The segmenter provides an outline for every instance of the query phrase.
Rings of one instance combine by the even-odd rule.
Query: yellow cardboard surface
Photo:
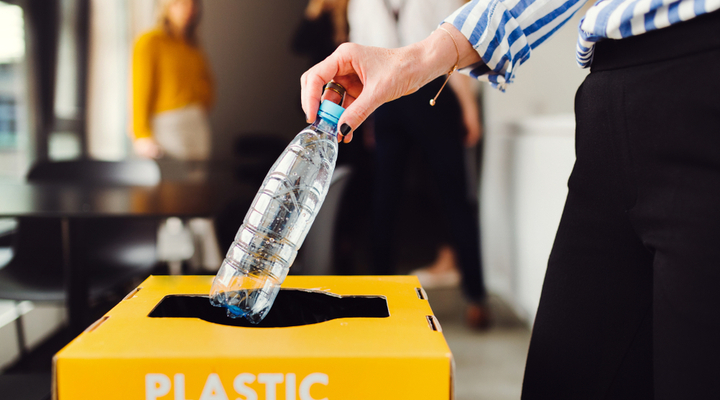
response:
[[[221,325],[194,318],[149,318],[149,314],[166,295],[205,295],[209,292],[212,276],[156,276],[149,278],[94,325],[80,335],[57,354],[54,361],[54,394],[56,399],[248,400],[450,399],[452,395],[452,356],[440,329],[431,329],[432,310],[418,290],[420,285],[416,277],[396,276],[378,277],[288,276],[282,288],[312,289],[343,296],[382,296],[386,298],[390,316],[386,318],[340,318],[310,325],[276,328],[251,328]]]

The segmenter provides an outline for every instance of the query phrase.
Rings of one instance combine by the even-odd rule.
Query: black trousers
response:
[[[576,163],[568,184],[569,193],[549,263],[528,356],[522,399],[720,399],[720,11],[687,22],[630,39],[599,42],[591,71],[576,96]]]
[[[381,106],[375,113],[376,168],[373,216],[373,274],[392,274],[394,270],[396,244],[393,240],[397,214],[401,205],[402,185],[410,147],[415,145],[420,147],[433,174],[427,178],[429,187],[432,180],[439,191],[442,210],[427,209],[424,213],[441,213],[446,219],[450,232],[451,242],[456,252],[461,270],[464,293],[472,301],[483,301],[486,294],[481,270],[479,226],[473,203],[468,197],[463,142],[465,132],[458,100],[450,88],[446,87],[433,108],[427,102],[435,96],[444,81],[444,76],[430,83],[416,92]]]

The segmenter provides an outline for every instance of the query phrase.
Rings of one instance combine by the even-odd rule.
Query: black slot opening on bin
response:
[[[151,312],[148,316],[154,318],[198,318],[208,322],[230,326],[260,328],[287,327],[309,325],[339,318],[384,318],[389,316],[386,297],[378,296],[337,296],[320,292],[290,289],[281,289],[278,294],[272,307],[265,318],[258,324],[253,324],[243,318],[229,318],[224,308],[215,307],[211,305],[208,296],[190,295],[166,295]]]

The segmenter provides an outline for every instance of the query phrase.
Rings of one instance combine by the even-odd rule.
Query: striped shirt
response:
[[[442,22],[452,24],[465,35],[484,61],[485,65],[468,67],[465,72],[479,79],[488,80],[494,87],[504,90],[507,84],[512,82],[518,67],[530,57],[531,50],[540,45],[560,28],[584,5],[587,0],[473,0],[449,16]],[[607,38],[620,39],[658,29],[720,9],[720,0],[598,0],[588,11],[580,23],[577,47],[577,62],[584,69],[591,65],[594,45],[597,41]]]

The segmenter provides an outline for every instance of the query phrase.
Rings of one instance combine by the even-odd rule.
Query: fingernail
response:
[[[351,127],[348,124],[344,123],[343,123],[340,129],[340,133],[341,132],[343,136],[345,136],[351,131]]]

